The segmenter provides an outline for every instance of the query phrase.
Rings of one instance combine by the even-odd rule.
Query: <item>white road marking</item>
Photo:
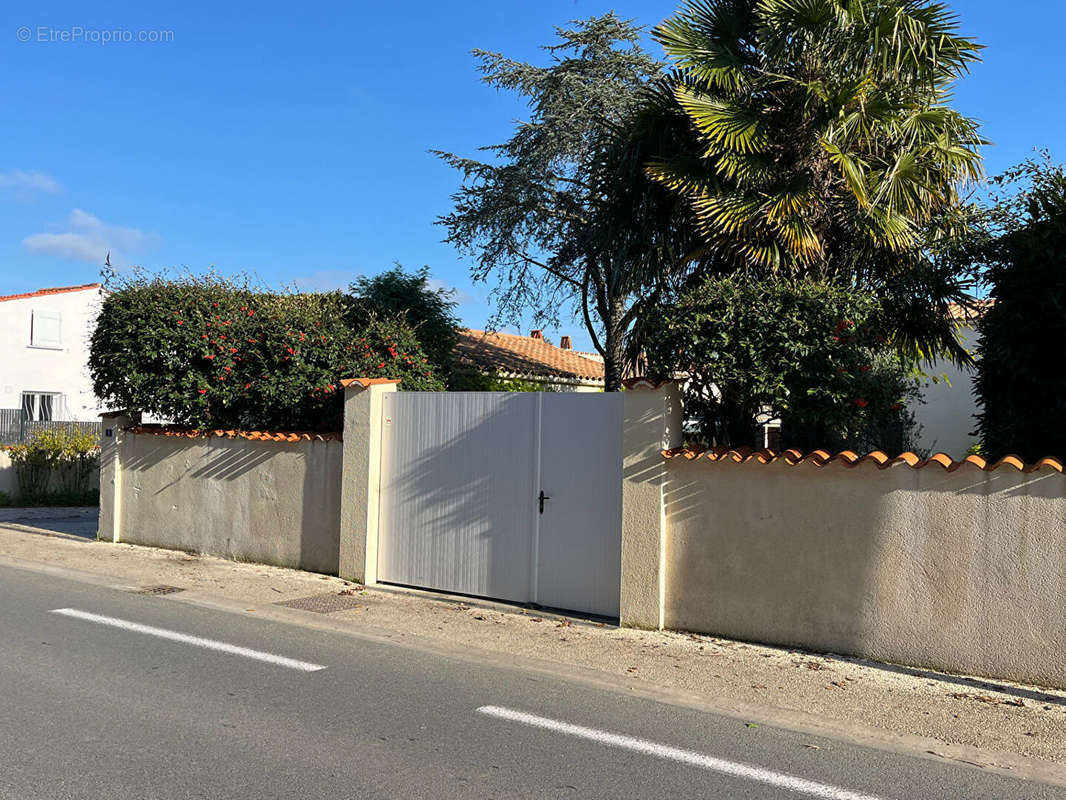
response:
[[[494,706],[484,706],[477,709],[482,714],[596,742],[611,747],[620,748],[674,761],[720,773],[759,782],[826,800],[882,800],[876,797],[758,767],[714,757],[693,751],[673,747],[645,740],[576,725],[515,710]]]
[[[231,644],[120,619],[68,608],[53,609],[52,613],[169,640],[229,654],[236,655],[301,671],[310,672],[322,670],[325,666],[289,658]]]

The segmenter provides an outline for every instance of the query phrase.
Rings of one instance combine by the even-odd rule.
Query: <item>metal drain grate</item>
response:
[[[331,593],[278,602],[275,605],[323,614],[358,608],[361,604],[357,597]]]
[[[165,595],[172,594],[184,591],[184,588],[168,585],[158,585],[154,586],[138,587],[131,592],[144,595]]]

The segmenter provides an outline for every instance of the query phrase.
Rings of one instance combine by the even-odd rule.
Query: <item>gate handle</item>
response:
[[[546,500],[550,500],[551,498],[545,494],[543,490],[541,490],[538,497],[539,505],[539,513],[542,514],[544,513],[544,504]]]

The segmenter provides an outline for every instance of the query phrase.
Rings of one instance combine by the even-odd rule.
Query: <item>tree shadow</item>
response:
[[[383,397],[384,413],[379,525],[378,578],[384,582],[526,603],[531,596],[531,530],[536,492],[534,462],[536,393],[457,393],[399,393]]]
[[[251,560],[336,575],[339,565],[341,466],[342,447],[340,441],[272,441],[206,437],[197,439],[130,433],[121,455],[123,519],[122,541],[197,551],[242,560]]]

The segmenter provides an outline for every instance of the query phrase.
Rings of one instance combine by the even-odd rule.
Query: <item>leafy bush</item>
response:
[[[503,392],[560,392],[559,388],[555,385],[521,379],[509,378],[478,372],[474,370],[461,370],[452,374],[451,388],[458,391]]]
[[[981,408],[978,415],[983,457],[995,460],[1012,453],[1032,462],[1046,456],[1066,457],[1066,373],[1063,369],[1062,343],[1066,340],[1066,167],[1039,160],[1026,163],[996,180],[1001,185],[1023,180],[1027,185],[1014,196],[1000,202],[995,210],[999,234],[987,244],[983,254],[994,301],[979,323],[978,370],[974,388]]]
[[[457,304],[453,298],[455,291],[431,287],[428,266],[411,273],[406,272],[398,263],[394,268],[372,277],[361,277],[351,287],[352,295],[371,313],[385,313],[404,320],[413,330],[435,373],[443,379],[449,379],[453,368],[454,349],[458,341],[459,321],[454,312]]]
[[[882,449],[897,452],[907,448],[914,422],[906,404],[917,396],[917,381],[890,347],[878,301],[871,295],[851,288],[805,280],[749,280],[741,277],[709,278],[660,311],[651,327],[647,355],[651,373],[660,376],[685,374],[685,411],[696,423],[700,437],[706,444],[739,446],[755,444],[759,425],[777,417],[782,421],[782,445],[806,450],[818,448]]]
[[[340,293],[304,294],[258,290],[243,279],[229,280],[218,276],[169,278],[135,273],[125,278],[112,276],[91,345],[90,366],[96,394],[111,406],[149,413],[182,425],[253,430],[340,430],[343,412],[340,382],[344,377],[400,378],[403,390],[443,389],[411,328],[402,321],[376,312]]]
[[[68,499],[88,497],[92,475],[99,465],[99,443],[96,436],[82,432],[74,432],[61,429],[43,429],[34,432],[27,443],[10,447],[9,452],[18,483],[18,501],[27,504],[40,504],[52,494],[59,494]]]

